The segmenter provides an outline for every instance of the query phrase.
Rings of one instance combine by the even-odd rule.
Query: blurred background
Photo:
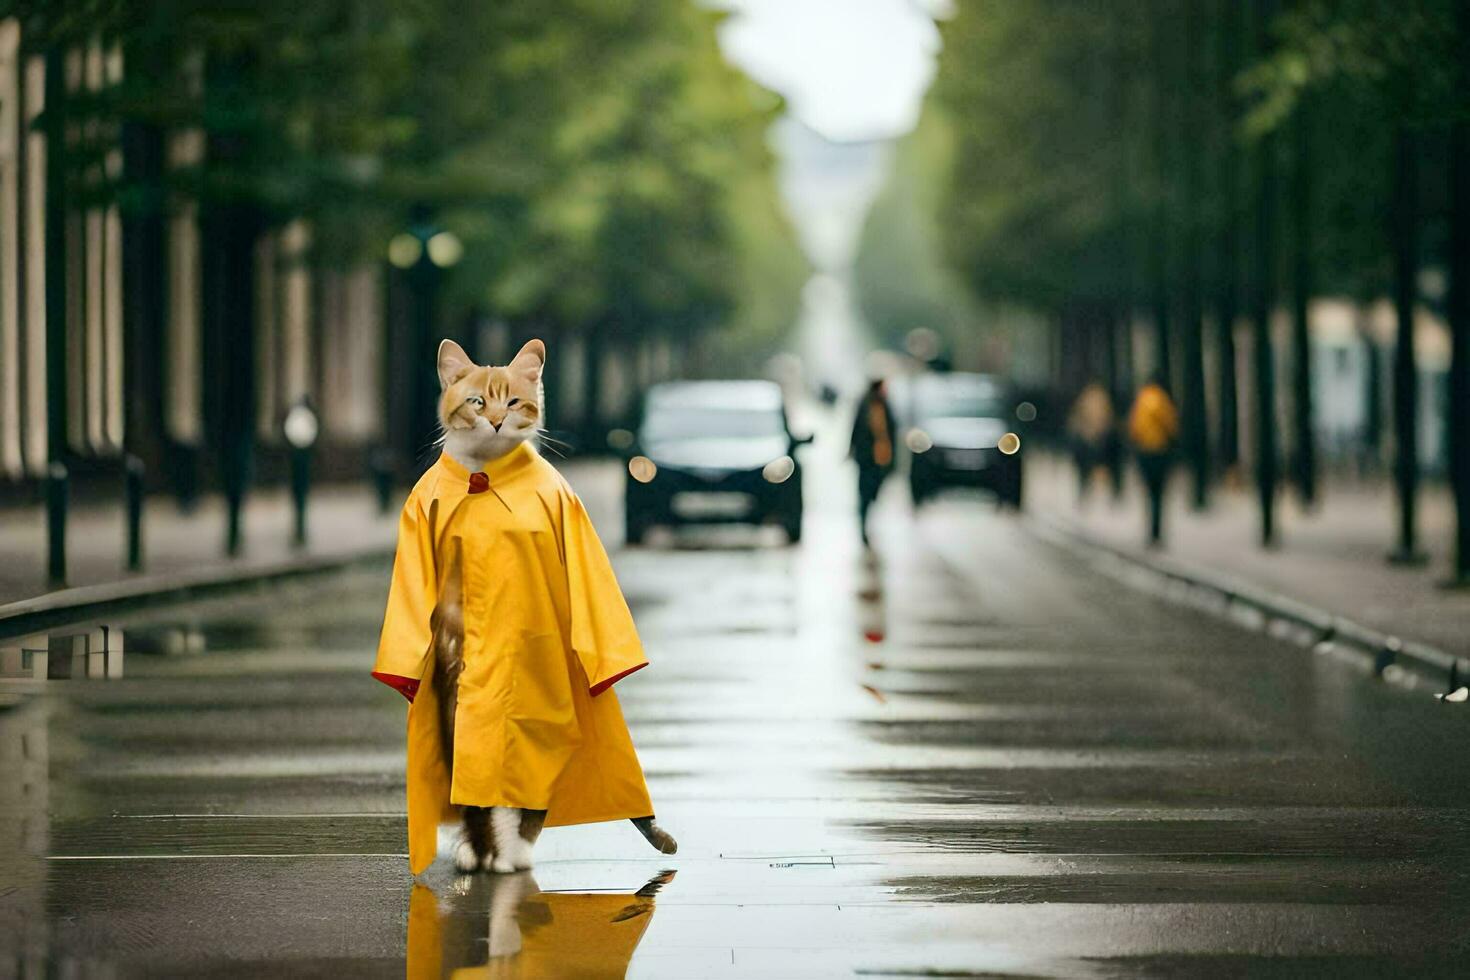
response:
[[[1077,396],[1095,387],[1088,438],[1126,493],[1129,405],[1149,378],[1161,382],[1176,418],[1168,450],[1189,510],[1204,513],[1217,496],[1254,501],[1253,538],[1277,545],[1285,506],[1310,516],[1344,486],[1374,526],[1375,548],[1413,566],[1429,555],[1461,580],[1470,569],[1470,444],[1466,432],[1467,223],[1464,12],[1456,2],[1130,0],[1122,3],[863,0],[849,5],[755,1],[457,5],[344,0],[318,3],[7,2],[0,34],[0,505],[38,520],[85,502],[148,514],[154,498],[225,510],[224,552],[239,553],[252,497],[315,485],[376,487],[385,502],[434,458],[435,344],[452,336],[483,362],[503,360],[532,335],[547,340],[550,433],[568,453],[606,453],[609,429],[635,428],[648,385],[673,378],[776,377],[794,406],[818,396],[844,413],[869,376],[946,369],[992,376],[1027,413],[1027,449],[1077,450]],[[1073,479],[1029,452],[1039,504]]]

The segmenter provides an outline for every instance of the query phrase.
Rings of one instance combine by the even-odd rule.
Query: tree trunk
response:
[[[1274,512],[1277,478],[1277,431],[1275,413],[1275,362],[1270,317],[1275,302],[1276,218],[1275,138],[1268,135],[1261,138],[1256,149],[1255,277],[1252,316],[1255,387],[1256,479],[1261,518],[1261,544],[1266,547],[1274,546],[1276,539]],[[1269,29],[1275,6],[1273,0],[1257,0],[1255,9],[1258,50],[1263,56],[1270,51]]]
[[[1239,420],[1234,329],[1239,313],[1240,170],[1241,158],[1234,129],[1235,103],[1232,86],[1235,75],[1240,69],[1240,35],[1244,21],[1240,0],[1221,0],[1220,18],[1219,85],[1224,136],[1219,159],[1219,184],[1222,214],[1217,245],[1217,277],[1215,297],[1218,406],[1216,453],[1221,467],[1231,469],[1239,464]]]
[[[1119,275],[1113,304],[1108,313],[1113,362],[1108,391],[1116,408],[1126,405],[1134,390],[1132,323],[1137,304],[1139,275],[1137,265],[1136,228],[1133,218],[1137,183],[1127,138],[1116,138],[1111,145],[1115,153],[1113,194],[1119,218],[1113,242],[1118,263]],[[1116,133],[1126,133],[1134,122],[1130,109],[1129,95],[1132,64],[1131,51],[1118,33],[1112,35],[1112,71],[1109,76],[1111,121]]]
[[[1180,332],[1182,341],[1183,373],[1180,393],[1183,445],[1192,478],[1192,502],[1195,509],[1202,510],[1208,505],[1209,474],[1209,454],[1202,341],[1203,327],[1203,305],[1201,289],[1200,213],[1197,204],[1201,186],[1199,142],[1195,139],[1183,138],[1183,194],[1182,317]],[[1203,26],[1199,11],[1185,10],[1185,63],[1182,72],[1184,82],[1177,123],[1180,135],[1187,133],[1197,104],[1203,60]]]
[[[1109,305],[1101,311],[1099,328],[1102,332],[1102,356],[1103,368],[1102,373],[1103,383],[1110,396],[1115,399],[1120,387],[1119,317],[1115,306]]]
[[[1366,324],[1360,324],[1359,331],[1364,363],[1364,422],[1361,435],[1362,462],[1359,468],[1364,472],[1376,472],[1381,462],[1383,405],[1382,358],[1378,343],[1371,330]],[[1366,315],[1360,310],[1360,317]]]
[[[1455,581],[1461,584],[1470,583],[1470,123],[1461,115],[1452,127],[1450,167],[1451,185],[1449,325],[1451,333],[1451,362],[1449,380],[1447,428],[1450,442],[1450,468],[1455,502],[1456,524],[1453,572]],[[1466,49],[1470,36],[1470,0],[1461,0],[1456,6],[1459,39],[1461,89],[1470,81],[1470,52]]]
[[[45,291],[47,420],[48,461],[54,464],[63,462],[67,455],[67,432],[68,424],[66,316],[67,287],[66,280],[66,240],[65,231],[68,203],[66,120],[65,50],[58,46],[45,54],[45,112],[42,118],[46,136]]]
[[[581,448],[583,452],[600,452],[605,446],[604,420],[601,415],[601,389],[606,320],[594,320],[585,329],[582,351],[584,359],[582,377],[583,389],[582,393]]]
[[[233,556],[241,551],[243,508],[253,474],[255,419],[255,246],[262,226],[254,209],[243,204],[214,206],[206,214],[201,239],[203,243],[202,270],[206,351],[210,353],[206,366],[206,390],[212,393],[214,425],[217,439],[219,472],[227,506],[226,552]]]
[[[1311,100],[1304,100],[1299,108],[1293,131],[1295,138],[1291,189],[1293,227],[1292,361],[1293,393],[1293,466],[1295,480],[1303,505],[1313,507],[1317,498],[1317,465],[1314,437],[1314,404],[1312,383],[1309,308],[1312,286],[1312,177]]]
[[[125,216],[123,226],[124,323],[128,398],[125,441],[128,451],[140,457],[151,473],[161,470],[165,460],[163,443],[165,374],[164,347],[167,268],[163,211],[151,202],[146,208]],[[139,123],[128,123],[123,130],[124,171],[128,179],[160,196],[163,159],[163,134],[155,127]]]
[[[1395,437],[1395,474],[1399,506],[1398,543],[1391,560],[1411,563],[1420,560],[1417,544],[1418,433],[1417,427],[1418,382],[1415,350],[1414,315],[1417,293],[1418,255],[1418,203],[1416,143],[1406,125],[1399,125],[1396,137],[1395,185],[1393,214],[1394,266],[1394,301],[1397,325],[1393,370],[1393,421]]]
[[[1165,28],[1169,13],[1167,0],[1154,0],[1150,32],[1154,75],[1151,88],[1154,95],[1153,118],[1153,196],[1150,235],[1152,314],[1155,335],[1154,368],[1166,386],[1172,387],[1172,368],[1168,254],[1170,246],[1168,195],[1168,149],[1170,133],[1167,93],[1172,89],[1169,78],[1167,52],[1170,39]]]

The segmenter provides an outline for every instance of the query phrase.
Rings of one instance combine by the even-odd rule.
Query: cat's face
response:
[[[441,343],[438,354],[438,371],[443,389],[439,405],[439,418],[445,434],[445,446],[458,457],[491,458],[532,437],[541,425],[541,376],[545,361],[545,346],[541,340],[529,340],[509,364],[504,367],[475,365],[457,343],[446,339]]]

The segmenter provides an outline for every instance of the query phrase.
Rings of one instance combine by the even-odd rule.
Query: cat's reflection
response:
[[[595,977],[623,977],[633,954],[651,920],[656,893],[675,876],[673,871],[662,871],[634,893],[543,893],[529,871],[507,875],[479,875],[459,879],[438,894],[423,884],[415,885],[410,900],[407,949],[408,980],[426,980],[447,976],[460,980],[484,978]]]

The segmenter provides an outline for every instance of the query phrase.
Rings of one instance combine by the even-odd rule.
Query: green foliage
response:
[[[1050,306],[1074,300],[1106,299],[1121,281],[1120,229],[1160,190],[1123,173],[1129,162],[1126,141],[1144,136],[1123,130],[1117,107],[1134,99],[1146,52],[1137,40],[1142,17],[1139,4],[1101,5],[1072,0],[975,0],[944,28],[945,47],[933,97],[955,123],[954,152],[949,184],[942,205],[946,250],[970,286],[983,298],[1018,300]]]
[[[727,65],[716,47],[713,16],[683,0],[497,0],[493,3],[418,0],[15,0],[4,6],[21,20],[27,45],[57,52],[97,43],[120,48],[127,66],[120,84],[67,99],[66,122],[86,137],[67,153],[79,193],[114,198],[133,209],[162,208],[177,189],[211,202],[245,203],[274,224],[302,217],[313,223],[316,262],[340,265],[383,256],[387,240],[420,215],[460,235],[465,257],[445,278],[444,315],[452,320],[475,310],[567,327],[595,326],[625,335],[722,327],[772,337],[790,322],[803,269],[779,211],[764,134],[777,102]],[[202,131],[210,146],[199,165],[98,181],[99,163],[123,125],[162,132]]]
[[[1466,111],[1466,93],[1457,89],[1457,39],[1452,0],[1304,0],[1284,10],[1277,23],[1278,47],[1243,73],[1238,84],[1256,101],[1244,125],[1250,133],[1263,133],[1283,126],[1305,98],[1318,91],[1330,91],[1333,98],[1363,103],[1366,110],[1421,124],[1442,123]]]
[[[944,255],[976,297],[1019,304],[1054,316],[1094,309],[1136,310],[1161,266],[1167,291],[1188,275],[1209,291],[1224,272],[1219,243],[1244,233],[1252,212],[1243,206],[1254,192],[1254,150],[1265,138],[1306,128],[1309,138],[1273,140],[1270,161],[1284,175],[1310,168],[1311,260],[1318,289],[1356,295],[1380,295],[1388,279],[1394,133],[1404,125],[1432,135],[1470,108],[1470,98],[1455,80],[1462,38],[1455,29],[1452,0],[1118,0],[966,0],[943,29],[945,47],[931,101],[953,125],[953,154],[941,174]],[[1423,204],[1431,223],[1444,202],[1430,193]],[[1200,244],[1192,266],[1183,256],[1186,241]]]

